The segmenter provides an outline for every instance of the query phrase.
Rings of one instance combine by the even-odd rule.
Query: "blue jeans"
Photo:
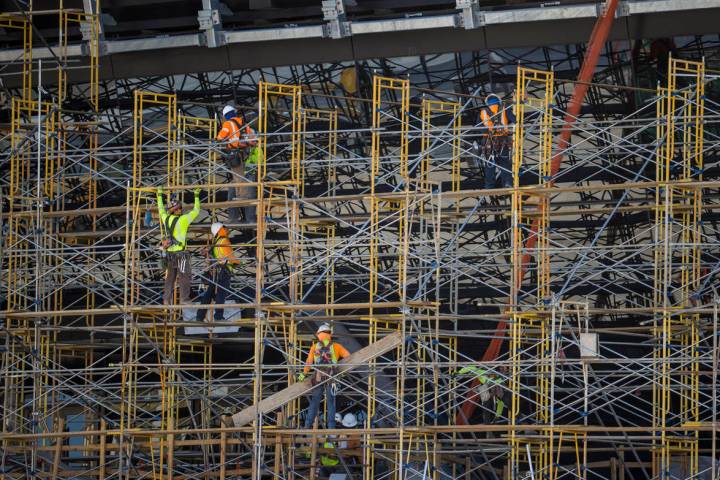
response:
[[[328,382],[328,383],[314,387],[311,397],[308,413],[305,419],[304,429],[308,429],[312,428],[314,421],[318,414],[323,395],[325,393],[327,412],[326,424],[328,429],[334,429],[336,424],[335,419],[336,410],[335,405],[335,396],[333,382]]]
[[[202,304],[210,304],[214,298],[216,306],[214,310],[214,320],[219,321],[224,320],[224,309],[217,307],[225,303],[225,299],[230,288],[231,272],[227,266],[221,265],[215,265],[208,273],[210,276],[207,283],[207,287],[199,302]],[[196,319],[200,322],[205,320],[207,309],[198,309]]]
[[[513,186],[512,166],[510,161],[509,148],[502,146],[494,151],[490,156],[485,159],[484,171],[485,189],[491,189],[496,187],[496,170],[499,168],[500,186],[504,188],[509,188]]]

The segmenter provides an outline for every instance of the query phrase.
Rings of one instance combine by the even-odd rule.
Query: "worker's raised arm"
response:
[[[198,216],[200,212],[201,208],[200,197],[199,198],[200,193],[200,189],[196,188],[194,191],[194,207],[188,214],[188,218],[190,222],[194,221]]]
[[[160,217],[161,222],[164,222],[167,216],[167,212],[164,205],[163,196],[163,192],[161,188],[160,187],[157,191],[156,197],[158,206],[159,217]]]
[[[471,373],[478,374],[477,368],[476,368],[472,366],[465,366],[458,371],[458,374],[464,374]]]

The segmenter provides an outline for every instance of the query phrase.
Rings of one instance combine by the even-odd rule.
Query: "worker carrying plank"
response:
[[[241,176],[249,182],[255,182],[257,178],[257,166],[259,155],[256,134],[250,126],[245,124],[243,119],[232,105],[226,105],[222,113],[225,120],[215,140],[221,142],[225,145],[225,162],[232,172],[233,182],[239,181]],[[237,187],[228,189],[228,201],[236,197],[240,199],[256,199],[256,187]],[[243,207],[244,218],[247,223],[256,223],[256,206]],[[231,207],[228,212],[232,222],[237,221],[239,217],[239,210]]]
[[[198,216],[200,212],[200,188],[194,190],[194,208],[186,214],[182,214],[182,204],[179,198],[171,194],[166,208],[163,199],[163,190],[161,186],[157,191],[157,201],[161,227],[165,230],[161,242],[164,258],[164,265],[166,272],[163,295],[163,302],[166,306],[172,303],[176,278],[180,289],[180,303],[189,303],[191,287],[191,272],[190,257],[186,250],[187,233],[190,225]]]
[[[296,399],[311,392],[314,387],[310,378],[304,378],[308,374],[303,373],[302,380],[291,384],[286,388],[267,397],[250,406],[246,406],[243,410],[232,415],[223,416],[221,420],[224,424],[241,427],[259,419],[262,415],[266,415]],[[336,367],[337,375],[343,375],[398,347],[405,338],[399,331],[386,336],[367,346],[362,348],[339,361]],[[320,382],[329,383],[331,377],[324,377]]]
[[[318,329],[316,333],[318,341],[312,346],[307,358],[303,373],[299,373],[298,380],[303,382],[313,369],[311,380],[313,387],[310,404],[304,425],[305,429],[311,429],[318,413],[323,394],[325,392],[327,417],[327,428],[335,429],[335,406],[336,384],[332,381],[319,385],[327,377],[335,375],[338,359],[344,359],[350,356],[350,352],[340,344],[333,341],[331,327],[325,322]]]

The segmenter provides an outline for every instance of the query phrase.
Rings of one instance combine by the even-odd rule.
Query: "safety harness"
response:
[[[330,340],[326,346],[323,342],[319,342],[315,345],[314,352],[314,360],[315,370],[311,378],[311,384],[314,386],[326,379],[330,376],[334,376],[336,372],[337,362],[337,358],[333,347],[334,343]]]
[[[213,243],[210,249],[210,256],[215,260],[219,259],[219,257],[216,250],[218,246],[221,239],[223,238],[227,238],[229,237],[216,235],[213,240]],[[228,261],[224,266],[228,268],[231,272],[234,271],[234,268]]]
[[[165,229],[166,227],[165,235],[161,242],[161,247],[166,251],[170,248],[176,245],[182,246],[184,251],[184,245],[180,242],[174,237],[174,230],[181,216],[172,215],[168,215],[165,220]]]

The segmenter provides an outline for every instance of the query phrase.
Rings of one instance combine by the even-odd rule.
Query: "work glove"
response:
[[[305,380],[306,379],[306,375],[303,373],[299,373],[297,377],[298,381],[301,382]]]
[[[157,189],[157,194],[159,195],[163,195],[164,191],[163,187],[161,186],[160,185]]]
[[[195,190],[194,188],[194,193],[196,197],[200,195],[201,190],[200,188],[196,188]]]

